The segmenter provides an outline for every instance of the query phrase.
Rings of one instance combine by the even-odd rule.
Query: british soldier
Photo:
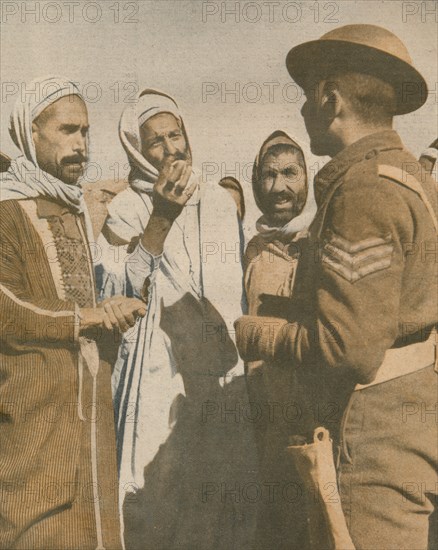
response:
[[[326,33],[321,39],[298,45],[287,56],[287,70],[307,96],[302,112],[314,154],[333,157],[319,172],[315,181],[315,194],[318,210],[310,229],[311,252],[300,260],[295,286],[308,306],[290,314],[289,320],[245,316],[236,322],[238,347],[245,361],[287,359],[292,369],[297,369],[301,377],[328,382],[343,413],[340,441],[339,483],[342,505],[356,549],[426,549],[432,540],[431,520],[437,493],[437,426],[436,421],[437,375],[434,349],[437,320],[437,184],[428,176],[414,177],[422,173],[416,159],[405,147],[392,126],[393,117],[418,110],[428,97],[425,80],[413,65],[405,45],[388,30],[372,25],[348,25]]]

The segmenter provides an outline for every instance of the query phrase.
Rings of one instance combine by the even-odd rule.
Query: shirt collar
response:
[[[67,214],[73,214],[65,205],[47,198],[43,197],[39,197],[36,199],[37,207],[37,213],[38,217],[43,218],[49,218],[53,216],[61,217]]]
[[[315,178],[315,197],[318,207],[321,204],[326,193],[339,178],[346,173],[351,166],[363,160],[372,158],[382,151],[398,149],[403,149],[403,145],[399,136],[394,130],[387,130],[372,134],[360,139],[351,145],[341,151],[319,171]]]
[[[66,205],[60,203],[44,197],[39,197],[36,199],[37,207],[37,214],[39,218],[44,218],[50,220],[59,220],[54,223],[61,223],[64,234],[67,238],[81,240],[82,238],[75,219],[80,216],[75,215]]]

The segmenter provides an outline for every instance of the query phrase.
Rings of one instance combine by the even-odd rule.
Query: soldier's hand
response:
[[[244,315],[235,321],[234,325],[236,332],[236,344],[241,358],[245,361],[270,360],[275,354],[277,338],[281,331],[287,323],[285,319],[270,317],[254,316]]]
[[[122,332],[126,332],[130,328],[134,326],[138,317],[144,317],[146,314],[146,304],[142,301],[136,298],[129,298],[122,296],[115,296],[102,302],[99,306],[104,310],[103,321],[104,326],[109,330],[117,328]]]
[[[259,360],[258,348],[257,344],[262,330],[260,319],[254,316],[242,316],[234,322],[236,341],[237,348],[241,357],[245,361],[252,361]]]
[[[196,181],[189,186],[189,182],[192,171],[191,159],[185,160],[175,160],[173,156],[168,156],[165,161],[153,191],[154,214],[173,220],[179,215],[187,202],[193,194],[196,188],[197,183]]]

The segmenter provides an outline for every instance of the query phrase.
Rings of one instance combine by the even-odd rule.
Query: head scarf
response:
[[[282,226],[272,225],[268,222],[263,214],[256,223],[256,227],[260,235],[267,240],[279,240],[284,241],[289,239],[299,232],[306,230],[312,221],[316,212],[316,205],[313,190],[313,185],[308,185],[308,189],[306,202],[300,214]],[[259,193],[259,177],[260,169],[266,154],[270,147],[274,145],[281,144],[289,145],[303,153],[301,146],[295,141],[285,132],[277,130],[268,137],[263,144],[256,158],[253,166],[252,183],[254,196],[257,206],[262,210]],[[307,170],[304,161],[304,170]]]
[[[42,196],[52,198],[67,205],[76,212],[82,212],[84,208],[84,202],[80,185],[67,184],[55,177],[42,170],[38,166],[32,134],[32,123],[43,110],[56,101],[63,97],[70,95],[76,95],[84,100],[76,84],[63,77],[55,76],[34,79],[28,86],[28,91],[23,102],[21,97],[17,99],[10,117],[9,133],[16,146],[20,149],[22,155],[13,160],[7,172],[2,173],[0,177],[0,200],[8,200],[13,199],[20,200]]]
[[[148,193],[152,193],[153,187],[159,176],[158,170],[143,156],[140,131],[140,127],[148,120],[154,116],[161,113],[169,113],[175,116],[181,125],[182,130],[188,145],[188,140],[187,136],[179,109],[175,101],[169,96],[161,92],[151,89],[145,89],[137,95],[136,101],[128,106],[122,114],[119,126],[119,134],[121,142],[127,154],[131,169],[129,176],[129,183],[135,190]]]

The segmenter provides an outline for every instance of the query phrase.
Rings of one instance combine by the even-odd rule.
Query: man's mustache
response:
[[[287,190],[279,192],[269,194],[268,199],[272,204],[275,204],[280,201],[285,200],[292,201],[296,201],[298,197],[297,198],[297,194],[292,191],[285,191]]]
[[[181,160],[185,161],[188,160],[189,156],[187,152],[181,151],[182,152],[179,151],[174,154],[168,155],[166,155],[167,158],[171,158],[174,161]]]
[[[88,161],[88,157],[84,155],[78,154],[77,155],[73,155],[68,157],[64,157],[61,162],[62,165],[76,164],[80,164],[84,163]]]

